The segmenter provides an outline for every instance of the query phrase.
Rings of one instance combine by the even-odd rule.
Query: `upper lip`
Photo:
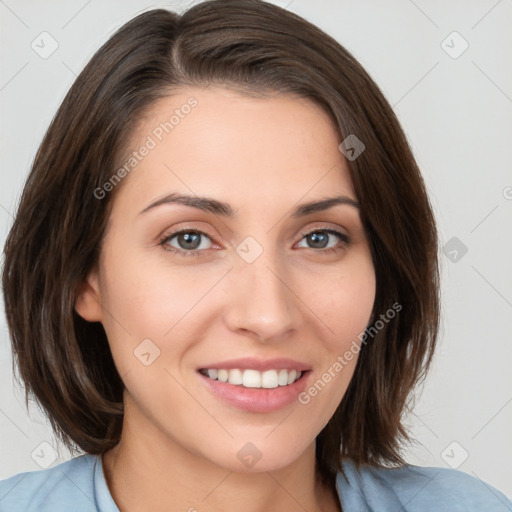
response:
[[[264,360],[255,358],[246,357],[246,358],[233,359],[226,361],[209,363],[197,369],[252,369],[260,371],[264,371],[274,369],[280,369],[304,371],[311,369],[310,365],[288,358],[277,358]]]

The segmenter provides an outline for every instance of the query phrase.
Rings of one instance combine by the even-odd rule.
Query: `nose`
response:
[[[275,259],[264,256],[266,251],[253,263],[240,262],[230,274],[229,289],[227,293],[228,299],[225,312],[225,322],[231,331],[250,336],[260,341],[269,342],[281,339],[293,330],[298,328],[300,320],[300,312],[297,306],[297,297],[294,293],[289,273],[285,273],[279,266],[275,264]]]

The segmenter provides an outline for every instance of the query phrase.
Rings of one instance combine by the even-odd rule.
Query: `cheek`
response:
[[[361,341],[370,320],[375,298],[376,282],[373,264],[369,255],[360,255],[335,273],[314,279],[308,278],[303,281],[303,297],[307,297],[308,304],[312,304],[313,313],[310,317],[315,324],[315,333],[323,333],[322,338],[318,340],[318,345],[322,349],[317,353],[322,356],[321,368],[315,377],[316,379],[306,391],[301,403],[317,408],[315,414],[327,421],[334,412],[345,392],[353,375],[357,362]],[[316,289],[316,294],[310,291]]]
[[[369,258],[361,258],[353,265],[347,265],[335,274],[326,277],[316,282],[317,293],[310,294],[309,302],[314,305],[314,312],[325,325],[330,349],[338,352],[345,351],[347,346],[365,330],[369,322],[375,298],[376,288],[376,281],[373,266]],[[317,286],[321,281],[322,287]]]
[[[140,386],[142,393],[149,385],[154,390],[162,378],[170,379],[165,371],[187,362],[190,355],[204,339],[207,330],[219,316],[218,311],[222,309],[216,285],[230,267],[220,264],[214,268],[210,265],[185,265],[169,264],[166,253],[152,259],[145,254],[119,258],[105,252],[102,294],[106,311],[104,325],[115,364],[122,378],[129,374],[135,387],[129,389],[134,393]],[[117,250],[115,254],[123,255],[123,251]]]
[[[149,256],[115,261],[106,261],[105,283],[103,297],[106,298],[105,307],[109,307],[126,325],[126,329],[135,336],[162,338],[180,319],[185,317],[201,297],[205,295],[211,285],[211,274],[196,267],[173,267],[161,261],[155,262]]]
[[[323,332],[327,333],[323,340],[323,355],[321,367],[309,385],[299,397],[299,403],[304,406],[304,410],[309,412],[309,417],[315,417],[315,423],[325,426],[334,413],[344,395],[356,368],[362,337],[370,319],[375,297],[375,277],[372,265],[362,265],[357,272],[354,268],[335,279],[329,280],[325,292],[314,297],[318,315],[326,326]]]

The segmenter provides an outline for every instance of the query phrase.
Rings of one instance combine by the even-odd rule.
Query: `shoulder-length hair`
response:
[[[438,244],[435,221],[423,179],[396,116],[376,84],[353,56],[332,37],[293,13],[260,0],[212,0],[198,4],[180,15],[161,9],[147,11],[125,24],[97,51],[75,81],[56,114],[42,142],[25,185],[13,225],[6,242],[2,286],[15,363],[26,388],[26,398],[33,394],[46,412],[57,436],[71,449],[78,448],[90,454],[102,454],[119,443],[123,416],[123,383],[113,363],[105,331],[100,323],[84,321],[73,309],[80,286],[97,262],[108,216],[118,187],[101,200],[94,192],[111,178],[122,148],[137,120],[154,101],[186,86],[222,85],[251,96],[278,92],[308,98],[325,109],[343,140],[353,134],[366,146],[358,158],[347,161],[371,249],[377,282],[373,318],[379,318],[397,302],[401,307],[392,320],[361,346],[355,372],[341,403],[316,440],[316,455],[322,475],[332,477],[341,467],[341,458],[382,466],[403,464],[401,445],[410,438],[402,420],[416,382],[423,379],[432,358],[439,326]]]

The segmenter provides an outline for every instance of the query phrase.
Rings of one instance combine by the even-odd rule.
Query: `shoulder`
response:
[[[422,467],[411,465],[405,465],[398,468],[380,468],[368,465],[362,465],[358,469],[352,460],[348,459],[343,461],[343,472],[337,474],[337,486],[343,506],[349,510],[367,510],[363,506],[382,511],[401,510],[412,512],[434,511],[439,512],[473,511],[500,512],[512,512],[512,501],[499,491],[478,478],[458,470],[436,467]]]
[[[96,509],[94,486],[94,475],[99,458],[92,455],[83,455],[48,469],[22,473],[0,481],[0,512],[24,511],[53,512],[72,510],[78,512],[92,511]]]

